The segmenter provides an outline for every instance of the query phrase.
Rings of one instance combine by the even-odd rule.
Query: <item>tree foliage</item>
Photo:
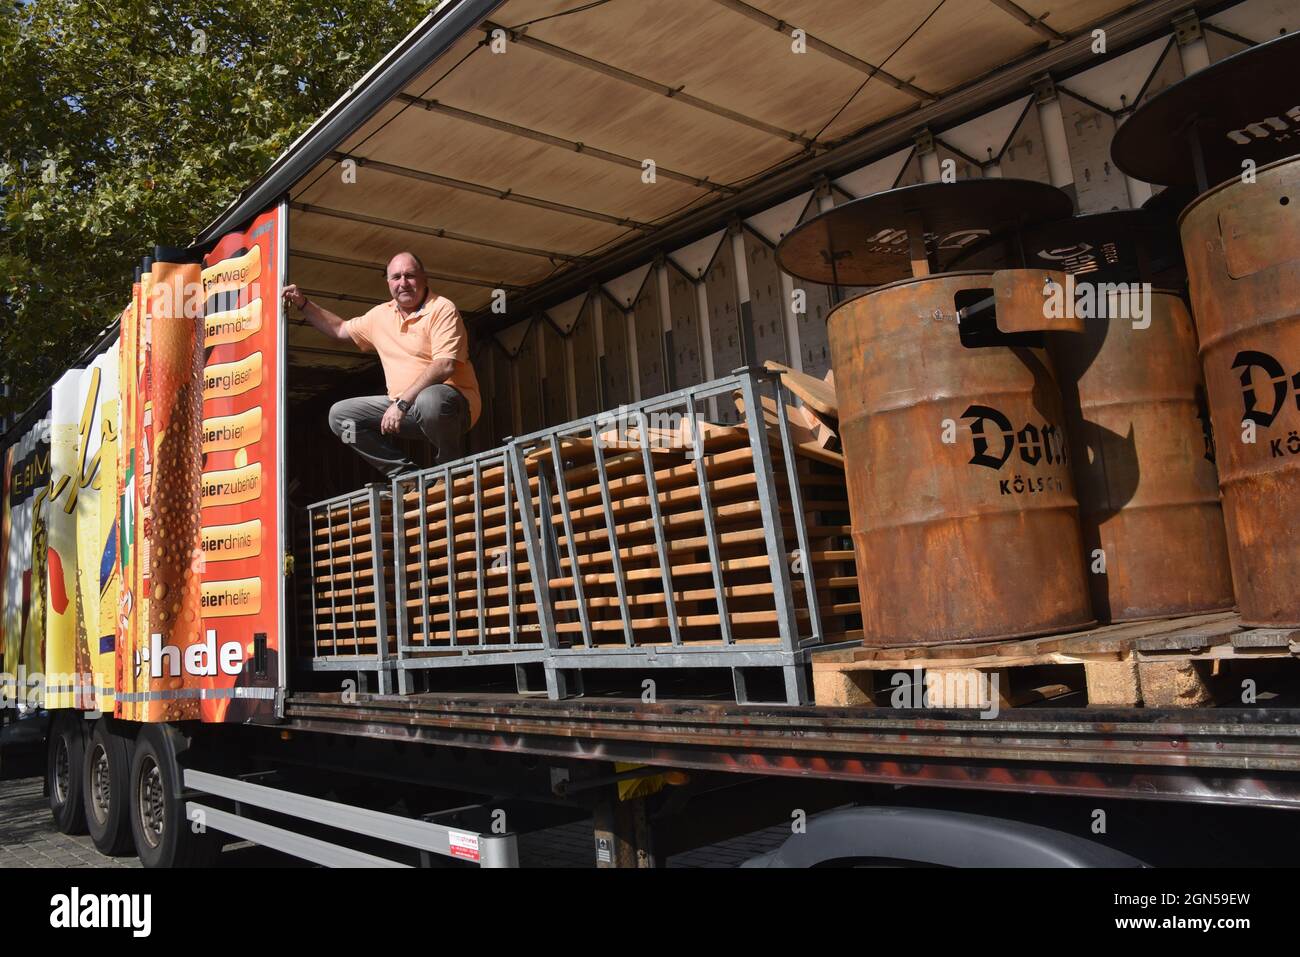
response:
[[[133,268],[154,244],[185,245],[436,4],[430,0],[36,0],[21,3],[5,0],[0,13],[0,379],[13,387],[9,407],[23,408],[119,314],[129,295]]]

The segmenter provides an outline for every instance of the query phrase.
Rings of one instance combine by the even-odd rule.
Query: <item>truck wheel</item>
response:
[[[197,833],[185,817],[178,766],[165,733],[154,726],[148,726],[139,734],[130,765],[129,800],[131,828],[137,853],[143,865],[150,868],[203,867],[213,865],[222,845],[219,838],[212,832]]]
[[[52,723],[48,739],[46,781],[49,807],[56,827],[63,834],[84,834],[87,830],[83,797],[84,734],[81,719],[59,714]]]
[[[83,786],[86,822],[92,841],[101,853],[112,856],[125,854],[133,850],[134,843],[129,816],[128,779],[130,768],[130,751],[127,739],[110,727],[105,719],[100,719],[94,726],[86,752]]]

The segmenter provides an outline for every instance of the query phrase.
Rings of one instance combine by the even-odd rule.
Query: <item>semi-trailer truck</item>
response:
[[[1159,190],[1112,165],[1109,140],[1137,105],[1179,80],[1296,27],[1294,13],[1269,3],[1087,2],[1048,12],[1045,4],[947,0],[931,11],[903,3],[683,0],[644,5],[543,0],[452,0],[427,17],[187,245],[147,251],[117,320],[6,433],[3,555],[6,722],[47,726],[47,793],[57,828],[89,831],[103,853],[137,853],[147,866],[199,865],[236,837],[328,865],[459,861],[499,867],[518,863],[518,834],[559,821],[591,818],[597,866],[653,866],[679,850],[779,821],[792,821],[791,840],[756,865],[886,862],[1082,866],[1158,860],[1173,844],[1149,818],[1138,841],[1100,831],[1075,799],[1294,810],[1300,803],[1300,712],[1294,708],[1296,631],[1252,628],[1229,610],[965,650],[864,647],[860,622],[871,588],[856,575],[842,453],[816,437],[816,384],[835,380],[825,318],[858,289],[807,283],[781,270],[774,249],[799,224],[861,196],[927,182],[1004,176],[1058,186],[1081,214],[1140,207]],[[343,316],[381,302],[383,261],[404,248],[420,254],[434,288],[465,313],[485,403],[465,459],[416,471],[382,482],[325,425],[332,401],[379,388],[373,361],[317,335],[281,301],[288,282]],[[584,541],[606,548],[592,565],[575,550]],[[935,679],[975,680],[964,697]],[[656,602],[643,601],[642,581],[663,582]]]

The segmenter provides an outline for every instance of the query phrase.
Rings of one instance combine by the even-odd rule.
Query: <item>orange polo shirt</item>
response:
[[[362,350],[377,352],[383,367],[389,398],[398,398],[434,359],[449,358],[456,360],[454,372],[444,383],[457,389],[467,401],[470,427],[478,420],[481,410],[480,390],[469,356],[468,336],[463,320],[454,304],[448,299],[431,293],[422,307],[404,319],[400,318],[395,300],[376,306],[361,316],[346,320],[345,327],[356,345]]]

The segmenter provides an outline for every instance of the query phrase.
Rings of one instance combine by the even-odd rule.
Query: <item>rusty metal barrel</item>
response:
[[[1300,156],[1300,103],[1294,71],[1300,59],[1300,36],[1293,34],[1241,52],[1197,73],[1148,100],[1121,128],[1112,147],[1116,164],[1131,175],[1152,182],[1195,186],[1203,192],[1181,213],[1180,229],[1208,397],[1237,604],[1246,625],[1300,627],[1300,378]]]
[[[838,285],[874,285],[912,270],[913,278],[890,282],[838,306],[828,319],[860,590],[865,644],[922,645],[1034,635],[1085,627],[1093,621],[1082,561],[1082,545],[1059,391],[1043,341],[1045,279],[1064,280],[1064,274],[1034,268],[927,275],[934,264],[990,232],[1015,230],[1029,221],[1069,215],[1069,199],[1050,186],[1009,179],[915,186],[867,197],[828,212],[791,233],[777,251],[783,267],[798,277]]]
[[[1030,263],[1066,269],[1074,284],[1062,294],[1084,318],[1083,336],[1053,337],[1048,345],[1061,381],[1069,442],[1074,452],[1074,471],[1094,611],[1101,622],[1116,622],[1230,609],[1235,601],[1195,328],[1178,291],[1154,288],[1150,279],[1166,279],[1181,269],[1176,224],[1148,213],[1132,210],[1076,217],[1030,230],[1024,241]]]

